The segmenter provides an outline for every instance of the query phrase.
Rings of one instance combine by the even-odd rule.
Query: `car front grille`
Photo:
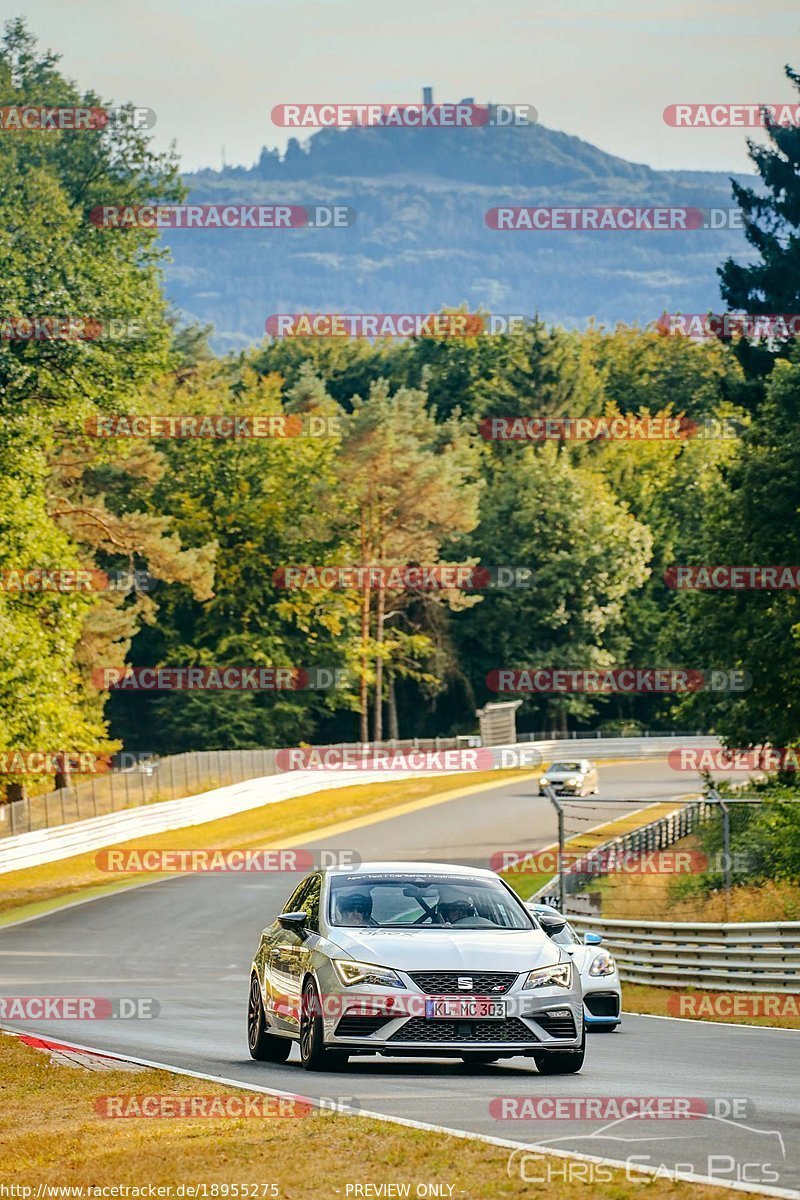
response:
[[[574,1038],[576,1034],[575,1023],[571,1011],[566,1015],[558,1016],[546,1011],[530,1015],[531,1019],[541,1026],[551,1037],[560,1038]]]
[[[442,1043],[446,1042],[469,1043],[536,1043],[541,1040],[518,1018],[482,1021],[478,1020],[429,1019],[416,1017],[411,1019],[389,1038],[389,1042]]]
[[[339,1037],[366,1037],[371,1035],[383,1026],[391,1019],[384,1015],[345,1014],[340,1020],[334,1034]]]
[[[448,971],[411,972],[411,978],[427,994],[452,995],[499,995],[507,992],[519,976],[514,972],[472,971],[465,969],[459,972]],[[458,980],[465,977],[472,979],[472,987],[468,989],[459,988]]]
[[[610,992],[606,993],[590,993],[584,997],[584,1003],[590,1014],[595,1016],[612,1017],[619,1017],[619,996],[615,993]]]

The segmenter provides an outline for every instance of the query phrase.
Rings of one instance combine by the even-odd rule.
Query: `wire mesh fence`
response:
[[[188,752],[161,758],[150,756],[139,758],[126,754],[126,766],[79,781],[71,786],[32,795],[12,803],[0,804],[0,838],[54,827],[139,806],[183,798],[250,779],[272,776],[279,772],[276,749],[243,749]],[[455,749],[480,739],[464,736],[456,738],[410,739],[380,743],[382,747],[421,750]],[[360,747],[360,743],[342,743],[336,748],[344,750]]]

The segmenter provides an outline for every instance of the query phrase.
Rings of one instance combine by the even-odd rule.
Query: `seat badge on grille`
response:
[[[473,981],[472,977],[462,976],[457,977],[457,983],[459,990],[467,991],[473,989]]]

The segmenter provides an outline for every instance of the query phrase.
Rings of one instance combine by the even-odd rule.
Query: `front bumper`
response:
[[[621,1023],[621,990],[618,983],[616,987],[606,982],[604,986],[600,986],[600,980],[594,981],[595,987],[584,992],[584,1021],[587,1029],[602,1027],[613,1028]]]
[[[484,996],[488,999],[502,999],[506,1004],[506,1016],[502,1018],[430,1018],[425,1015],[425,1001],[443,997],[411,986],[407,990],[352,987],[337,993],[342,1005],[337,1012],[323,1015],[326,1045],[346,1048],[351,1053],[418,1056],[457,1056],[471,1051],[509,1057],[581,1048],[584,1029],[584,1010],[579,986],[569,989],[553,987],[523,992],[520,978],[503,996]]]

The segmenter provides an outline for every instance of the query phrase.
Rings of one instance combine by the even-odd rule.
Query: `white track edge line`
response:
[[[366,1110],[354,1112],[345,1106],[323,1103],[318,1099],[265,1086],[191,1070],[127,1055],[116,1054],[60,1039],[53,1039],[58,1044],[89,1053],[97,1053],[131,1063],[220,1084],[248,1091],[272,1095],[280,1098],[299,1099],[325,1111],[334,1111],[346,1116],[356,1116],[429,1132],[441,1133],[466,1140],[478,1141],[503,1148],[524,1149],[547,1156],[590,1162],[631,1170],[624,1161],[586,1154],[577,1151],[555,1150],[549,1147],[499,1138],[493,1136]],[[679,1181],[702,1184],[752,1195],[767,1195],[798,1200],[800,1192],[783,1188],[762,1187],[758,1188],[739,1181],[723,1182],[699,1174],[665,1170],[659,1167],[637,1166],[634,1170],[638,1173]],[[20,1036],[38,1036],[26,1031],[14,1030],[0,1024],[0,1030]],[[42,1040],[47,1041],[46,1035],[41,1035]]]

